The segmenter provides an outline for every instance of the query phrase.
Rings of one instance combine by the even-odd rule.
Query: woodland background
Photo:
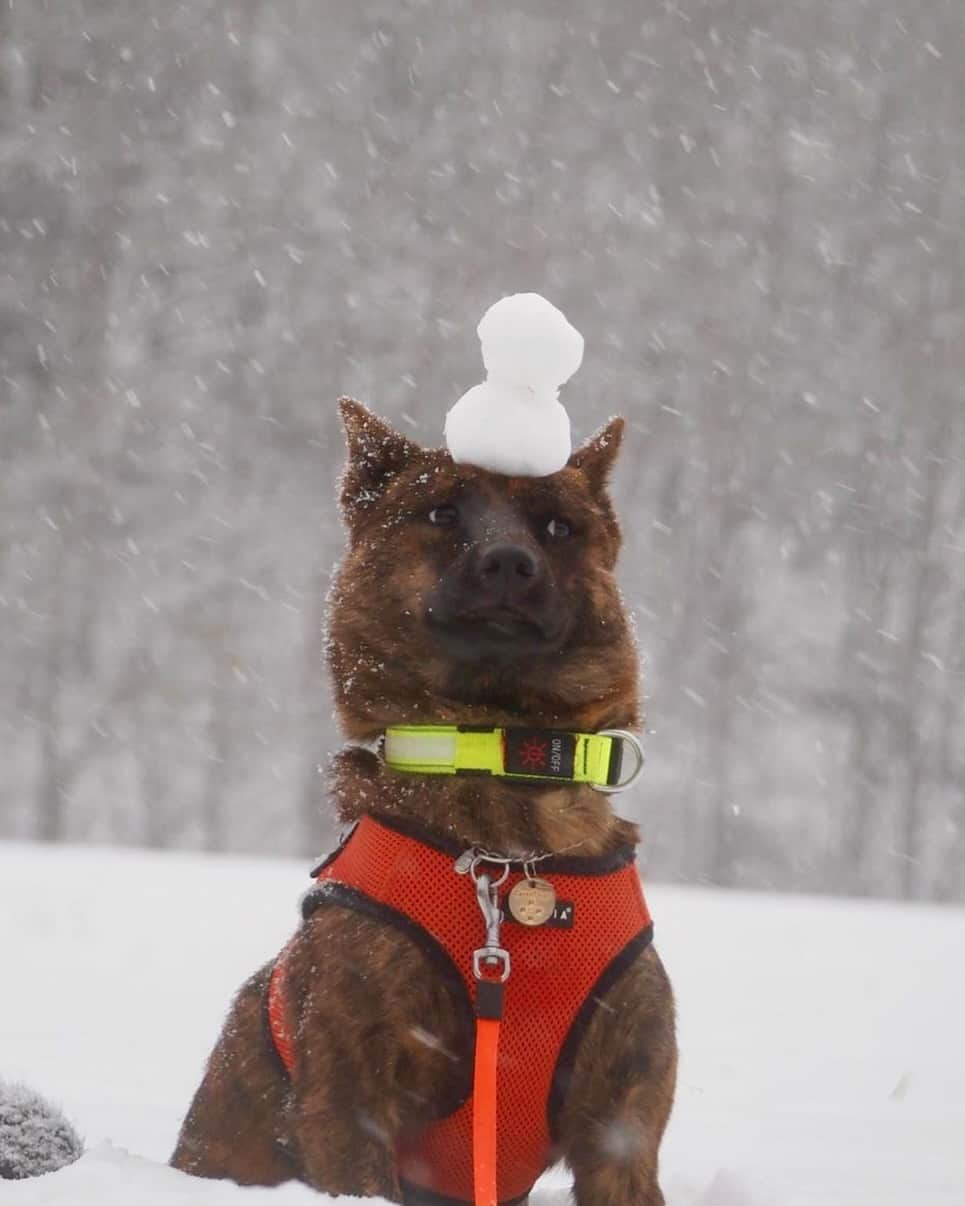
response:
[[[578,436],[620,411],[632,425],[616,486],[626,533],[621,581],[638,621],[649,703],[648,773],[621,807],[644,823],[648,874],[700,883],[965,900],[965,82],[965,18],[959,0],[665,0],[543,0],[501,5],[458,0],[190,0],[4,0],[0,19],[0,837],[312,854],[333,837],[319,767],[338,743],[321,656],[325,590],[342,542],[332,491],[344,455],[333,399],[351,392],[426,444],[440,443],[444,410],[482,375],[474,324],[500,294],[534,288],[556,301],[586,337],[585,365],[564,393]]]

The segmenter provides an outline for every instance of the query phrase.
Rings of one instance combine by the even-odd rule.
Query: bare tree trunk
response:
[[[51,566],[52,578],[49,588],[46,633],[43,647],[37,660],[34,678],[34,716],[39,735],[40,764],[35,797],[35,832],[38,839],[49,842],[61,841],[65,835],[65,805],[61,740],[61,694],[64,683],[64,664],[63,649],[67,634],[65,630],[64,581],[66,551],[60,546]]]
[[[909,543],[914,574],[911,584],[907,618],[902,636],[903,650],[897,678],[903,706],[900,711],[903,727],[897,739],[905,770],[901,801],[903,861],[900,878],[901,894],[907,898],[925,895],[927,886],[922,866],[926,850],[926,822],[923,794],[931,777],[929,770],[935,763],[934,751],[922,734],[929,712],[929,693],[923,676],[927,637],[940,599],[941,564],[935,548],[942,538],[942,506],[945,490],[948,461],[946,455],[952,425],[947,413],[940,413],[923,441],[918,496],[919,511]]]

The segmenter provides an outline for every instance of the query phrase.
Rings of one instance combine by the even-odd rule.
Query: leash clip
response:
[[[493,882],[486,873],[476,874],[473,866],[473,877],[476,885],[477,901],[486,926],[485,945],[473,952],[473,973],[476,980],[483,981],[490,979],[494,973],[498,973],[500,983],[505,983],[510,976],[511,964],[509,952],[500,946],[500,931],[502,918],[498,897],[498,887],[508,875],[508,864],[502,876]]]
[[[641,743],[635,735],[627,730],[617,729],[604,729],[599,732],[599,736],[608,736],[612,739],[621,741],[624,751],[628,746],[634,754],[635,764],[627,777],[613,784],[593,784],[594,789],[604,794],[613,794],[627,789],[638,779],[643,770],[645,763],[645,756]]]

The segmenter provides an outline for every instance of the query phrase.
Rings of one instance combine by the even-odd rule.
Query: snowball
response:
[[[468,391],[448,413],[445,428],[446,441],[454,460],[460,463],[470,463],[497,473],[515,476],[544,476],[556,472],[566,464],[571,450],[570,421],[566,411],[554,397],[535,395],[528,389],[490,381]]]
[[[537,394],[554,394],[578,369],[582,363],[584,339],[559,310],[539,294],[526,293],[505,297],[491,306],[480,321],[477,332],[481,342],[483,360],[489,380],[527,386]]]
[[[465,393],[447,415],[445,430],[447,443],[454,460],[508,475],[543,476],[556,472],[566,464],[572,448],[568,415],[557,399],[559,387],[581,366],[584,340],[556,307],[536,293],[507,296],[489,308],[477,327],[488,380]]]

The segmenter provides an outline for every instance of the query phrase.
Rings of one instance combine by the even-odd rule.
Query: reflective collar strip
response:
[[[405,772],[435,774],[477,773],[513,778],[572,782],[603,786],[619,781],[621,744],[620,739],[607,735],[524,728],[479,728],[471,726],[425,726],[390,726],[385,733],[383,757],[389,768]]]

